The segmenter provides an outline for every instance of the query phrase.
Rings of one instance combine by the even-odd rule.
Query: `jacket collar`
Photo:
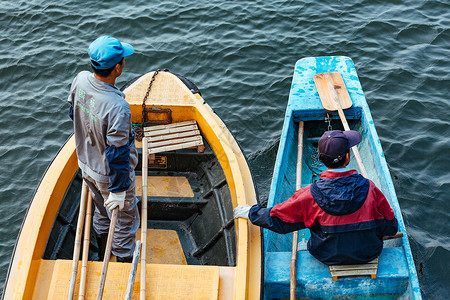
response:
[[[95,77],[94,73],[90,73],[89,79],[92,85],[96,87],[97,89],[109,92],[113,92],[119,95],[123,98],[125,99],[125,94],[119,90],[116,86],[100,80]]]
[[[334,178],[343,177],[358,173],[357,170],[350,170],[348,171],[342,172],[324,171],[320,174],[320,178],[323,179],[329,179]]]

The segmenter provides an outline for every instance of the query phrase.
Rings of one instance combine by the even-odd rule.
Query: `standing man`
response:
[[[134,49],[130,44],[122,43],[117,39],[109,36],[102,36],[90,44],[88,51],[93,72],[83,71],[78,74],[73,81],[68,99],[70,105],[69,114],[73,121],[78,163],[84,178],[89,185],[95,206],[93,225],[99,246],[99,261],[103,259],[110,221],[111,212],[115,207],[119,207],[118,220],[116,226],[112,247],[112,254],[121,262],[131,262],[135,244],[135,235],[140,222],[135,193],[135,170],[138,160],[137,152],[134,142],[134,134],[131,121],[131,113],[129,105],[125,100],[125,95],[115,85],[115,81],[121,74],[125,66],[124,58],[134,53]]]
[[[383,236],[392,236],[398,231],[398,225],[394,213],[383,193],[377,188],[373,182],[365,178],[354,170],[350,170],[346,168],[350,161],[350,149],[361,142],[362,138],[359,132],[334,130],[325,132],[319,140],[318,147],[320,160],[324,163],[328,170],[321,173],[320,180],[296,191],[291,198],[270,208],[263,208],[259,204],[251,207],[238,206],[235,210],[235,217],[241,217],[249,219],[254,224],[283,234],[306,228],[310,228],[311,236],[307,245],[309,252],[320,261],[327,265],[356,264],[366,263],[379,256],[383,248]]]

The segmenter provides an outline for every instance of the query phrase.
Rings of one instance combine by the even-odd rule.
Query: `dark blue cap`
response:
[[[97,69],[108,69],[113,67],[122,60],[121,59],[134,53],[134,48],[130,44],[126,43],[121,43],[118,39],[108,36],[101,36],[91,43],[88,49],[88,52],[90,56],[92,66]]]
[[[318,145],[319,155],[325,155],[332,159],[336,159],[340,160],[349,152],[350,148],[360,143],[362,139],[361,134],[357,131],[350,130],[348,131],[335,130],[331,131],[327,131],[323,134],[319,140]]]

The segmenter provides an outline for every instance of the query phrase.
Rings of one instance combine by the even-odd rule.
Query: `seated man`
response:
[[[324,163],[328,170],[321,173],[320,180],[296,191],[291,198],[270,208],[263,208],[258,204],[251,207],[238,206],[235,210],[235,217],[247,218],[255,225],[283,234],[306,228],[310,229],[311,235],[307,247],[310,253],[325,265],[356,264],[367,263],[380,255],[383,247],[383,236],[395,235],[399,227],[393,211],[383,193],[377,188],[373,182],[365,178],[354,170],[350,170],[346,168],[350,160],[350,148],[361,142],[362,138],[358,131],[326,131],[320,139],[318,147],[320,160]]]

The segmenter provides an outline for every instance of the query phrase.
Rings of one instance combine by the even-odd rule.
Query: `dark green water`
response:
[[[127,60],[125,72],[119,79],[118,86],[138,75],[160,68],[167,68],[176,73],[185,75],[198,85],[205,99],[222,118],[239,141],[249,159],[262,200],[266,201],[295,62],[304,56],[345,55],[353,58],[370,107],[393,178],[411,242],[424,299],[450,299],[450,201],[450,105],[448,96],[450,91],[450,6],[447,1],[289,1],[152,1],[135,1],[131,4],[121,1],[31,1],[1,1],[0,15],[0,289],[3,287],[12,251],[28,205],[43,173],[53,157],[72,131],[65,101],[72,78],[80,71],[89,68],[87,49],[90,42],[100,35],[109,34],[134,45],[137,53]]]

